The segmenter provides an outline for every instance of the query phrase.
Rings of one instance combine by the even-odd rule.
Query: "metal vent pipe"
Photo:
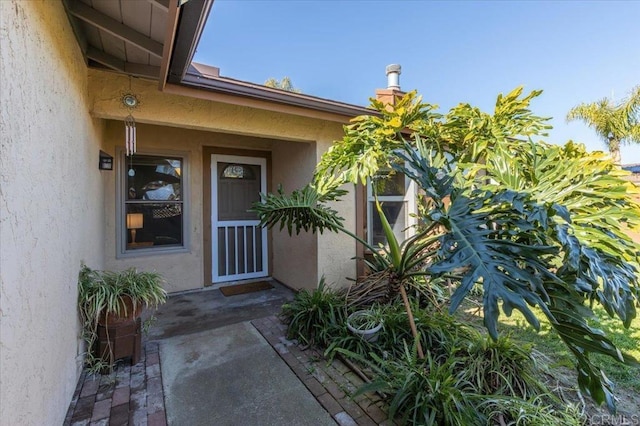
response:
[[[400,90],[399,80],[399,76],[401,73],[401,65],[397,64],[391,64],[386,67],[386,72],[388,83],[388,89],[393,89]]]

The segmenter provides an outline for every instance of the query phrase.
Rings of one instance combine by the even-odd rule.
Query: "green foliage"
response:
[[[412,337],[406,333],[400,340],[393,343],[385,339],[396,327],[400,331],[407,327],[393,321],[394,313],[387,311],[385,318],[385,332],[367,354],[344,347],[333,350],[369,366],[375,378],[372,382],[359,389],[358,393],[378,391],[388,395],[391,416],[395,416],[403,424],[426,425],[454,424],[465,425],[486,425],[499,417],[506,421],[520,421],[524,424],[543,424],[562,425],[561,416],[557,421],[545,422],[551,415],[560,412],[560,401],[553,397],[534,374],[535,368],[529,348],[504,337],[495,342],[472,330],[468,324],[458,322],[446,315],[434,315],[427,324],[422,321],[430,316],[423,311],[416,311],[421,327],[421,333],[428,333],[423,342],[429,342],[425,359],[418,359],[416,346],[410,347],[405,338]],[[527,412],[520,412],[513,407],[525,407]]]
[[[428,280],[455,279],[457,287],[451,299],[450,311],[454,312],[477,287],[481,287],[485,326],[494,340],[498,339],[497,323],[502,312],[508,316],[517,309],[536,330],[541,326],[531,307],[539,307],[576,359],[580,388],[600,403],[607,402],[611,411],[615,410],[612,385],[590,358],[593,353],[604,354],[624,363],[635,363],[632,358],[621,353],[605,334],[589,324],[592,305],[598,304],[627,327],[635,317],[640,291],[640,247],[627,236],[623,226],[640,229],[640,206],[630,197],[638,189],[623,179],[624,173],[599,153],[592,154],[571,141],[561,148],[536,139],[546,136],[547,119],[535,116],[528,105],[541,92],[535,91],[523,97],[521,87],[506,95],[498,97],[493,115],[461,103],[442,116],[412,92],[392,107],[372,102],[378,113],[356,118],[345,130],[345,136],[322,157],[310,188],[317,188],[308,203],[296,203],[299,193],[274,199],[265,198],[265,204],[256,208],[264,224],[286,226],[290,231],[304,229],[341,231],[358,238],[343,227],[336,212],[321,204],[338,198],[319,194],[330,194],[342,184],[364,182],[381,168],[390,167],[414,180],[431,202],[421,210],[420,225],[427,231],[402,244],[389,234],[389,246],[380,252],[375,250],[373,267],[389,272],[391,286],[403,286],[417,276],[426,276]]]
[[[331,344],[331,337],[335,332],[335,327],[341,327],[345,320],[346,307],[344,298],[331,289],[325,286],[324,276],[320,281],[317,289],[311,291],[304,289],[297,293],[292,301],[283,305],[280,317],[288,326],[288,338],[297,340],[303,343],[325,346]]]
[[[594,103],[582,103],[571,109],[567,115],[567,121],[581,120],[594,130],[605,143],[611,153],[616,164],[620,164],[620,144],[633,143],[640,144],[640,85],[632,89],[628,98],[616,104],[612,99],[604,98]]]
[[[312,292],[301,292],[291,304],[285,306],[288,318],[298,317],[298,323],[290,322],[290,332],[302,342],[324,342],[326,356],[331,360],[337,353],[358,362],[373,376],[373,382],[360,388],[357,393],[380,391],[388,396],[390,414],[405,424],[427,425],[434,424],[482,425],[499,418],[508,421],[517,421],[521,424],[539,424],[562,425],[563,419],[575,419],[557,407],[558,403],[534,375],[535,366],[528,345],[521,346],[503,336],[496,343],[475,331],[470,324],[458,321],[446,313],[435,313],[419,308],[415,302],[412,307],[422,343],[427,350],[425,359],[419,359],[416,353],[416,346],[408,327],[407,313],[401,302],[375,307],[376,315],[383,319],[384,329],[376,343],[368,342],[348,331],[344,318],[338,319],[344,308],[343,301],[321,283],[320,288]],[[556,415],[558,420],[546,421]]]
[[[425,360],[418,359],[415,349],[411,350],[405,345],[402,357],[385,360],[372,353],[377,378],[371,384],[363,386],[358,392],[381,391],[390,395],[389,413],[390,419],[399,416],[401,424],[424,425],[457,425],[461,426],[486,424],[484,416],[474,408],[474,397],[471,384],[457,377],[455,371],[463,367],[459,359],[452,357],[438,363],[428,351]]]
[[[527,400],[516,398],[496,396],[479,400],[479,409],[486,414],[487,424],[505,424],[523,426],[536,426],[540,425],[551,426],[583,426],[586,422],[583,416],[575,406],[571,405],[560,407],[556,405],[549,404],[546,400],[550,395],[540,395]],[[509,419],[509,423],[505,422]]]
[[[517,138],[524,140],[538,136],[546,136],[546,131],[552,127],[547,124],[549,119],[534,115],[529,109],[530,102],[543,91],[533,91],[522,98],[523,88],[518,87],[506,95],[498,95],[493,115],[484,112],[468,104],[461,104],[451,109],[445,117],[432,132],[423,134],[428,145],[436,147],[439,152],[448,151],[456,161],[462,164],[481,162],[497,145],[511,141]]]
[[[349,182],[354,183],[365,183],[367,178],[373,176],[382,168],[389,168],[393,159],[393,151],[402,145],[400,134],[407,128],[412,128],[424,122],[429,122],[441,116],[433,112],[434,106],[422,102],[415,92],[411,92],[400,99],[393,110],[387,109],[385,105],[378,101],[372,99],[372,108],[378,111],[379,115],[367,115],[357,117],[351,120],[351,124],[344,127],[345,135],[342,140],[334,143],[322,157],[316,168],[314,182],[322,182],[328,180],[334,180],[337,184]]]
[[[606,401],[611,410],[615,410],[611,383],[589,359],[589,353],[603,353],[625,363],[635,363],[633,359],[620,353],[601,331],[588,326],[586,321],[592,314],[586,306],[587,302],[598,302],[612,315],[617,315],[627,327],[636,314],[634,303],[638,297],[638,246],[630,240],[621,227],[622,222],[637,227],[640,210],[630,197],[634,190],[632,184],[621,179],[622,173],[598,154],[591,155],[572,143],[562,147],[520,142],[516,140],[497,141],[482,162],[469,167],[466,176],[454,169],[434,169],[429,159],[434,149],[417,140],[415,148],[408,146],[399,155],[407,164],[395,167],[413,179],[434,199],[450,198],[449,207],[436,205],[427,214],[431,220],[442,225],[448,231],[442,236],[440,258],[427,270],[434,275],[464,270],[460,285],[452,297],[451,312],[455,310],[477,282],[483,286],[484,322],[493,338],[497,338],[498,301],[507,315],[517,308],[537,330],[539,323],[529,306],[539,306],[576,357],[580,387],[599,402]],[[513,159],[518,158],[517,168]]]
[[[439,237],[438,235],[430,235],[437,224],[432,224],[401,243],[397,239],[377,199],[376,200],[376,208],[380,218],[387,245],[371,252],[373,259],[370,265],[376,271],[387,270],[390,274],[389,285],[393,289],[402,285],[406,285],[411,278],[426,274],[419,266],[429,261],[436,253],[435,244]]]
[[[163,280],[160,274],[153,272],[139,272],[134,267],[120,272],[94,270],[83,264],[80,269],[78,281],[78,309],[80,314],[83,330],[83,337],[87,345],[88,352],[86,362],[89,367],[96,371],[106,366],[91,354],[91,350],[97,338],[97,328],[101,317],[108,313],[125,316],[132,313],[127,311],[127,298],[131,301],[134,308],[139,305],[155,308],[166,301],[166,292],[162,286]]]
[[[290,78],[285,76],[280,80],[273,78],[269,78],[264,84],[265,86],[279,89],[295,93],[301,93],[302,91],[294,86]]]
[[[261,219],[261,225],[270,228],[279,224],[281,230],[286,226],[290,235],[294,229],[297,235],[302,230],[322,233],[326,229],[336,232],[342,228],[343,219],[337,215],[335,210],[322,204],[324,202],[336,200],[347,192],[336,188],[331,188],[325,193],[319,192],[316,187],[309,185],[302,189],[293,191],[290,195],[285,195],[283,190],[279,186],[277,194],[261,194],[262,202],[254,204],[251,211],[256,212]]]
[[[460,378],[472,383],[475,391],[482,395],[496,395],[516,397],[526,400],[543,392],[543,388],[535,374],[534,362],[531,356],[531,345],[523,345],[503,336],[496,341],[477,334],[463,350],[466,354],[466,359],[464,363],[464,368],[459,371]]]
[[[162,287],[163,280],[160,274],[153,272],[139,272],[133,268],[119,272],[94,270],[83,264],[79,273],[78,290],[78,305],[83,324],[91,325],[98,322],[101,314],[105,312],[123,315],[128,315],[125,298],[130,298],[134,306],[141,304],[151,307],[156,307],[166,301],[166,292]]]
[[[370,342],[367,341],[360,336],[356,335],[349,330],[346,321],[345,322],[337,324],[330,330],[330,342],[325,348],[324,355],[330,362],[338,353],[343,354],[352,354],[356,357],[361,357],[363,360],[370,352],[379,350],[379,344]]]

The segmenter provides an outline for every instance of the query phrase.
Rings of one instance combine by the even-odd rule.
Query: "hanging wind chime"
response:
[[[139,102],[136,96],[132,94],[128,93],[122,97],[122,102],[125,107],[129,110],[129,115],[124,119],[125,125],[125,139],[126,155],[129,156],[135,154],[137,142],[136,141],[136,125],[134,117],[132,115],[132,111],[137,107]]]

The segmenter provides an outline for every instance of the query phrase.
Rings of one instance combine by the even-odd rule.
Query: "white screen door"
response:
[[[266,159],[238,156],[219,155],[214,154],[211,159],[212,179],[212,282],[215,283],[268,276],[267,237],[266,228],[259,227],[259,221],[256,214],[248,211],[253,203],[260,200],[259,192],[266,193]]]

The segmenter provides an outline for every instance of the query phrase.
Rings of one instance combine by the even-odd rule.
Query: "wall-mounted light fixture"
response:
[[[99,169],[102,170],[113,170],[113,157],[101,150],[99,154]]]

